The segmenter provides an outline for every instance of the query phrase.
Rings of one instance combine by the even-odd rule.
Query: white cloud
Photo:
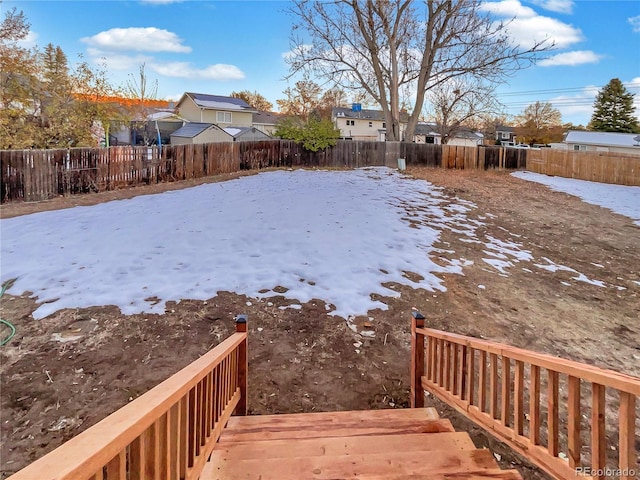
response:
[[[153,57],[139,54],[137,55],[129,55],[106,52],[102,50],[91,47],[88,47],[87,52],[91,59],[96,63],[104,63],[106,68],[109,70],[130,71],[137,70],[141,64],[148,63],[153,60]]]
[[[523,6],[519,0],[504,0],[497,2],[486,2],[482,4],[482,9],[491,14],[506,21],[506,28],[515,43],[524,48],[530,48],[538,42],[545,40],[548,45],[553,44],[555,48],[561,49],[584,40],[581,30],[557,19],[537,14],[532,8]]]
[[[640,15],[637,16],[628,18],[628,22],[631,24],[633,32],[638,33],[640,33]]]
[[[591,85],[583,87],[581,91],[573,95],[559,95],[549,100],[550,103],[561,112],[563,121],[569,121],[582,123],[586,125],[591,117],[593,110],[593,104],[596,96],[600,88],[592,85]]]
[[[481,5],[481,9],[496,16],[506,18],[518,17],[522,18],[529,17],[534,17],[538,15],[532,8],[523,6],[519,0],[501,0],[503,1],[491,2],[485,2]]]
[[[309,44],[303,44],[298,46],[294,49],[282,53],[281,56],[285,61],[290,59],[300,53],[305,53],[309,51],[313,48],[313,45]]]
[[[552,11],[554,12],[568,14],[572,13],[574,2],[573,0],[531,0],[534,4],[539,6],[546,10]]]
[[[202,69],[195,68],[188,62],[171,62],[167,63],[150,63],[148,66],[159,74],[170,77],[194,79],[231,80],[240,80],[245,78],[244,72],[234,65],[222,64],[214,64]]]
[[[17,43],[20,47],[28,49],[36,46],[38,36],[37,32],[29,31],[27,35],[24,39],[18,41]]]
[[[168,52],[187,53],[191,52],[192,48],[182,44],[182,39],[172,32],[166,30],[153,27],[132,27],[130,28],[115,28],[101,32],[91,37],[82,38],[82,41],[93,47],[109,51],[132,51],[155,52]]]
[[[544,59],[537,63],[538,65],[543,67],[556,66],[574,66],[578,65],[598,63],[603,56],[595,53],[592,51],[586,51],[575,51],[560,53]]]

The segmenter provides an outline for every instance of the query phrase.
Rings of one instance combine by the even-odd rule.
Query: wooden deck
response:
[[[231,417],[200,477],[201,480],[259,479],[263,480],[344,479],[348,478],[398,480],[403,479],[484,479],[491,478],[515,480],[522,477],[514,470],[506,471],[500,470],[491,452],[485,449],[476,449],[467,433],[455,432],[449,420],[440,418],[435,410],[430,408],[233,417]]]

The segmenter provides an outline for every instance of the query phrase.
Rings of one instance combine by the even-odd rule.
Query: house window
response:
[[[370,129],[373,125],[373,124],[370,120],[370,122],[368,122]]]
[[[510,132],[503,132],[505,131],[501,132],[501,138],[504,140],[509,140],[510,138]]]
[[[217,122],[220,123],[231,123],[232,119],[231,112],[217,112]]]
[[[383,122],[382,124],[382,128],[386,128],[386,122]]]
[[[586,145],[574,145],[573,148],[574,151],[586,151],[587,149]]]
[[[346,125],[349,126],[354,126],[355,124],[354,120],[346,120]]]

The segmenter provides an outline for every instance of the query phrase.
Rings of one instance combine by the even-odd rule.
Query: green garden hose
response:
[[[0,322],[10,328],[11,332],[5,339],[0,342],[0,346],[4,346],[6,344],[13,338],[16,332],[15,326],[9,322],[5,320],[0,318]],[[2,288],[0,292],[0,299],[4,295],[5,291],[15,282],[15,278],[7,281],[3,283]]]

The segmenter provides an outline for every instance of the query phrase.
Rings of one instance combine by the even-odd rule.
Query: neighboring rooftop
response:
[[[258,124],[275,125],[283,116],[283,114],[275,112],[258,111],[253,113],[253,123]]]
[[[190,122],[181,127],[170,135],[173,136],[188,138],[193,138],[206,130],[211,127],[219,128],[214,124],[208,123]]]
[[[239,98],[215,95],[186,92],[183,96],[188,96],[193,100],[195,104],[202,108],[209,109],[241,111],[253,112],[257,111],[243,100]]]
[[[616,146],[619,147],[636,147],[640,150],[640,135],[631,133],[604,132],[582,131],[568,131],[563,142],[566,143],[589,145]]]
[[[359,111],[353,111],[352,108],[340,107],[332,107],[332,117],[345,118],[349,118],[369,120],[385,121],[384,111],[380,110],[375,110],[363,109]],[[404,112],[400,114],[400,121],[406,123],[409,119],[409,115]]]

